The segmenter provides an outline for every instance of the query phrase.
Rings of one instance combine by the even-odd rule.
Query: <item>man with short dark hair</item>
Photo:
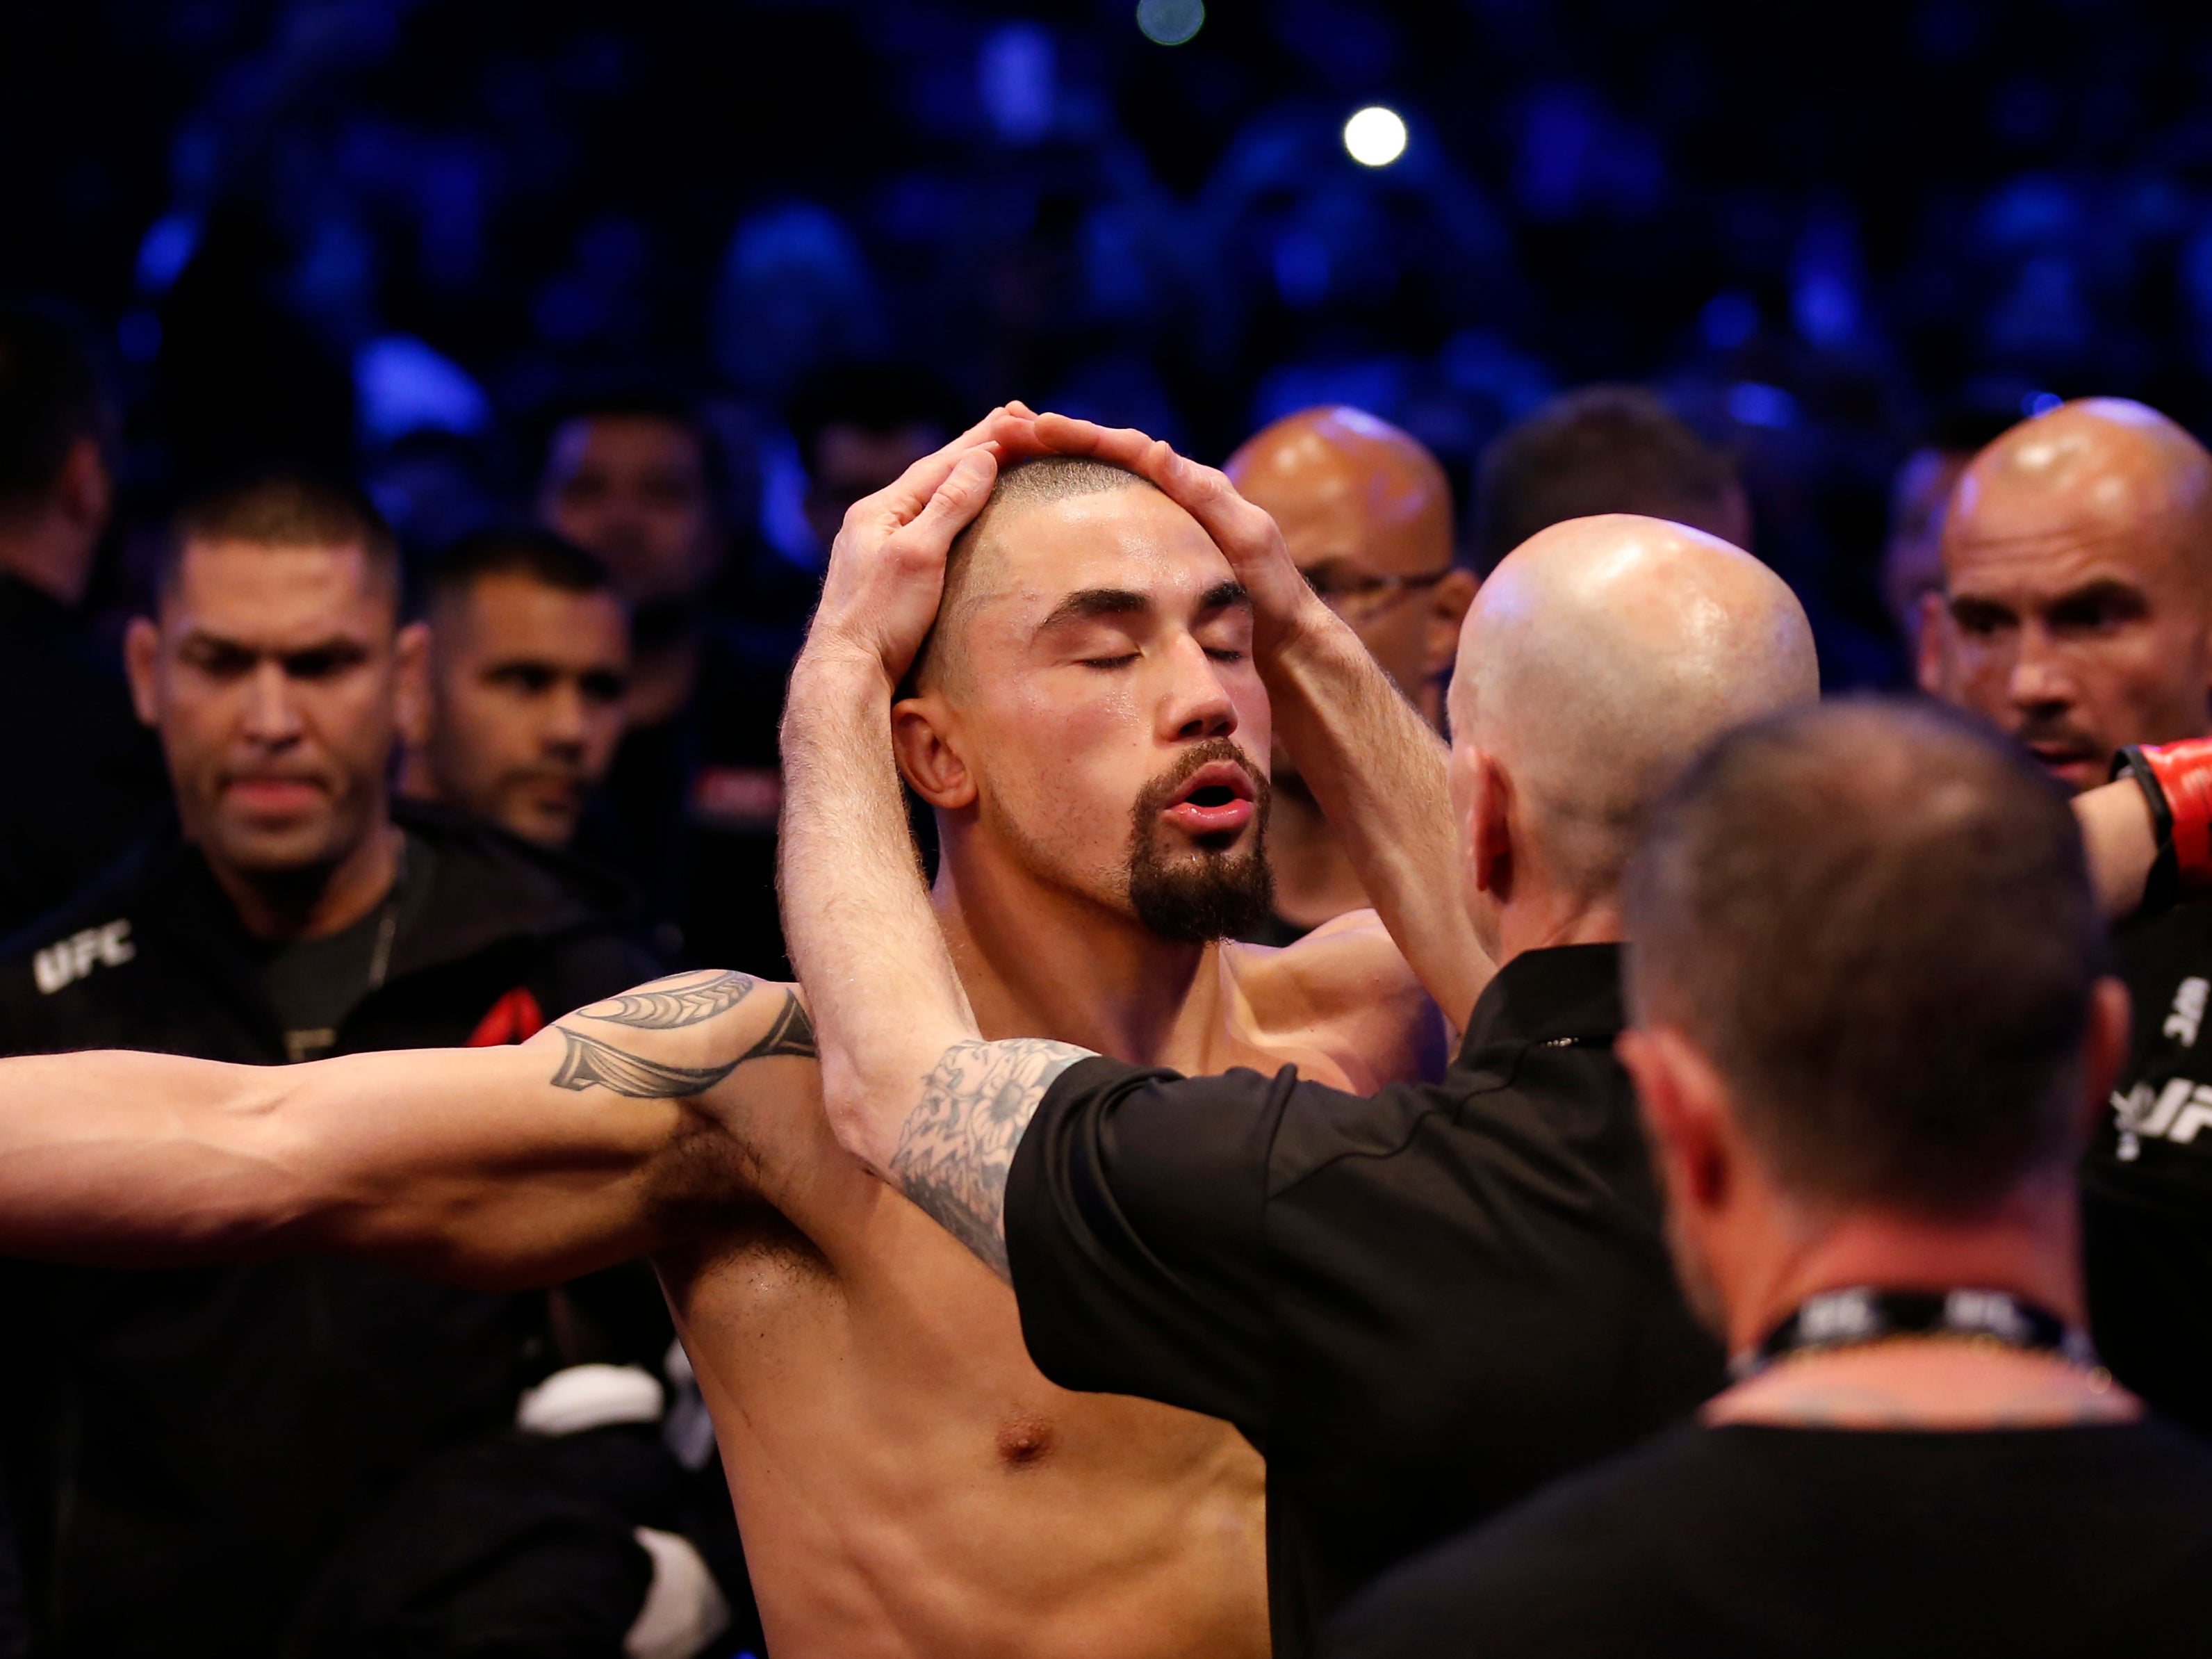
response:
[[[50,307],[16,300],[0,304],[0,714],[11,785],[0,793],[0,937],[58,904],[115,854],[161,802],[159,756],[132,718],[112,647],[92,639],[76,613],[88,592],[97,548],[108,521],[112,489],[106,450],[115,421],[93,357],[76,320]]]
[[[1509,428],[1486,449],[1479,466],[1476,493],[1476,564],[1485,574],[1538,531],[1568,520],[1605,514],[1633,514],[1681,523],[1747,549],[1751,533],[1749,507],[1731,458],[1708,443],[1654,393],[1636,386],[1598,385],[1560,395]]]
[[[700,410],[678,399],[643,394],[601,398],[575,404],[551,433],[537,489],[539,521],[604,561],[631,614],[634,654],[626,701],[629,724],[606,778],[603,811],[586,819],[578,849],[626,876],[640,891],[665,951],[693,962],[741,962],[781,977],[785,962],[774,888],[775,834],[781,793],[775,736],[789,647],[714,611],[710,601],[728,556],[726,466],[715,434]]]
[[[896,363],[866,362],[836,365],[810,378],[793,394],[785,410],[807,480],[805,515],[820,548],[828,550],[852,505],[891,485],[911,465],[943,444],[955,429],[944,389],[922,371]]]
[[[400,775],[401,795],[448,805],[550,848],[564,848],[572,841],[590,796],[605,776],[623,731],[623,696],[631,659],[628,615],[599,561],[550,532],[528,529],[482,532],[465,539],[441,562],[429,578],[424,617],[430,629],[422,686],[408,726]]]
[[[612,884],[450,814],[390,802],[387,778],[404,667],[424,649],[421,628],[400,625],[397,550],[373,506],[344,486],[284,473],[252,479],[190,504],[179,518],[153,615],[133,622],[126,645],[134,697],[170,763],[177,821],[137,846],[61,910],[0,951],[0,1053],[129,1047],[263,1066],[391,1047],[520,1042],[554,1014],[649,975],[655,964],[628,939]],[[267,1654],[315,1565],[423,1455],[509,1418],[538,1322],[533,1303],[431,1288],[370,1268],[305,1261],[166,1276],[9,1268],[0,1433],[42,1642],[57,1655]]]
[[[1328,1651],[1367,1659],[1464,1652],[1489,1656],[2030,1652],[2180,1656],[2203,1650],[2201,1586],[2212,1565],[2212,1449],[2153,1418],[2097,1365],[2086,1332],[2073,1167],[2126,1047],[2126,994],[2102,972],[2105,942],[2073,815],[2028,763],[1936,710],[1860,703],[1784,714],[1722,738],[1661,807],[1626,883],[1632,1026],[1621,1040],[1663,1179],[1678,1273],[1734,1354],[1737,1382],[1688,1427],[1560,1487],[1392,1577],[1342,1618]]]

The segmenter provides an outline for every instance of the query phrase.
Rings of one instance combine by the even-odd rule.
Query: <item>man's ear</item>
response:
[[[98,440],[87,434],[74,441],[66,453],[55,495],[69,519],[94,536],[106,525],[112,497],[112,479]]]
[[[1616,1041],[1615,1052],[1636,1085],[1642,1120],[1671,1204],[1685,1211],[1707,1211],[1725,1203],[1731,1193],[1733,1136],[1725,1120],[1724,1085],[1703,1054],[1672,1027],[1638,1027],[1624,1031]]]
[[[1456,752],[1455,763],[1464,767],[1462,793],[1464,816],[1462,829],[1469,874],[1475,890],[1504,902],[1511,898],[1516,854],[1511,829],[1513,784],[1496,759],[1486,751],[1469,746]]]
[[[400,629],[395,639],[395,726],[404,745],[417,750],[428,744],[434,720],[434,689],[432,683],[434,651],[430,624],[419,621]]]
[[[1455,565],[1431,588],[1423,672],[1426,681],[1439,681],[1453,669],[1463,622],[1479,589],[1480,579],[1468,567]]]
[[[955,811],[971,805],[977,796],[976,783],[966,763],[949,739],[944,705],[937,696],[927,692],[896,702],[891,712],[893,747],[897,763],[908,784],[933,808]]]
[[[1949,611],[1941,591],[1933,590],[1923,593],[1918,600],[1919,629],[1915,678],[1921,691],[1932,697],[1949,701]]]
[[[157,664],[161,642],[156,624],[146,617],[132,617],[127,627],[124,642],[125,665],[135,712],[141,723],[151,728],[159,725],[160,706],[157,682]]]

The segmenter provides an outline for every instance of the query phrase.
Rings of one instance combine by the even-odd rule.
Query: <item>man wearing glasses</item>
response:
[[[1479,584],[1474,571],[1455,562],[1452,503],[1447,477],[1432,454],[1409,434],[1353,408],[1324,405],[1283,417],[1249,438],[1226,467],[1240,491],[1277,520],[1295,562],[1313,588],[1348,623],[1392,680],[1431,725],[1440,725],[1443,684],[1453,659],[1461,625]],[[1278,744],[1272,764],[1275,794],[1267,836],[1275,877],[1275,914],[1249,938],[1253,943],[1286,945],[1328,920],[1370,903],[1346,852],[1287,754]]]

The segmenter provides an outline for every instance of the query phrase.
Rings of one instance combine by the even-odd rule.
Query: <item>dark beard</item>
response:
[[[1146,787],[1133,808],[1133,836],[1126,867],[1131,905],[1139,922],[1154,933],[1177,942],[1202,943],[1248,934],[1267,921],[1273,913],[1273,881],[1265,851],[1264,832],[1271,800],[1270,785],[1236,744],[1223,737],[1195,745],[1173,769]],[[1218,760],[1243,765],[1255,787],[1254,841],[1247,851],[1234,853],[1208,848],[1201,839],[1195,854],[1173,862],[1164,856],[1158,843],[1158,815],[1185,781],[1200,769]]]

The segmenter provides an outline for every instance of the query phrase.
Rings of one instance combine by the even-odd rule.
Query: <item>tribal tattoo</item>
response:
[[[708,970],[703,977],[696,974],[672,976],[580,1011],[584,1017],[643,1030],[671,1030],[702,1023],[734,1007],[763,982],[743,972]]]
[[[750,1060],[777,1057],[817,1058],[815,1036],[805,1007],[790,987],[780,987],[784,1003],[765,1032],[745,1050],[722,1065],[684,1066],[649,1057],[575,1030],[565,1020],[558,1023],[565,1044],[563,1058],[551,1080],[555,1086],[579,1091],[596,1085],[633,1098],[677,1099],[701,1094]],[[700,1024],[730,1010],[764,982],[740,973],[717,973],[690,984],[668,981],[614,998],[569,1017],[647,1030],[670,1030]]]
[[[947,1048],[925,1084],[921,1099],[907,1121],[890,1170],[906,1194],[1006,1280],[1011,1277],[1004,1232],[1005,1192],[1012,1162],[1024,1130],[1052,1083],[1068,1066],[1092,1054],[1079,1047],[1042,1039],[1017,1039],[994,1042],[967,1041]]]

